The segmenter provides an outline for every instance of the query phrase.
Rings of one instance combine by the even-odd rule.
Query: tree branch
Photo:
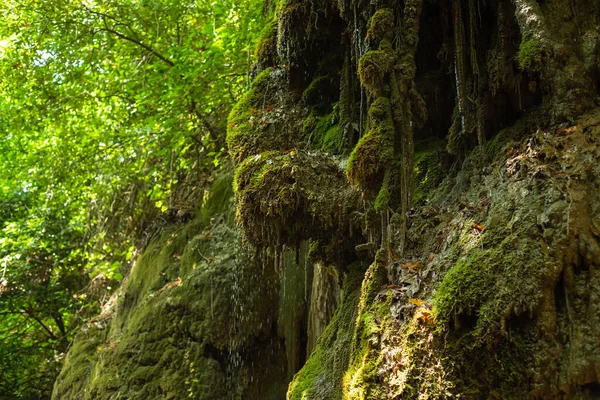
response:
[[[119,25],[127,27],[133,34],[134,32],[130,25],[122,22],[118,20],[114,17],[101,12],[95,11],[85,6],[83,7],[92,14],[99,16],[104,24],[104,28],[99,28],[100,31],[104,31],[112,34],[126,41],[128,41],[146,50],[167,64],[172,67],[176,64],[168,58],[159,53],[159,52],[150,46],[142,42],[142,41],[126,35],[114,29],[114,26],[119,26]],[[115,21],[115,24],[112,28],[108,26],[108,19]]]
[[[23,310],[26,312],[28,316],[35,320],[49,335],[50,339],[58,340],[58,339],[54,333],[38,318],[35,315],[32,310],[27,309]]]
[[[172,67],[175,66],[175,63],[169,59],[159,53],[151,47],[145,44],[140,41],[125,35],[117,31],[107,27],[103,28],[100,28],[101,31],[105,31],[111,33],[120,38],[135,44],[143,48],[167,64]]]

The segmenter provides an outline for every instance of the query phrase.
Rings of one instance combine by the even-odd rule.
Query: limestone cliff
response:
[[[146,249],[111,307],[77,338],[55,387],[54,398],[282,398],[295,399],[527,399],[595,398],[600,395],[599,321],[600,223],[600,4],[593,0],[445,0],[365,1],[281,0],[275,18],[265,29],[251,87],[229,115],[227,143],[236,170],[232,185],[236,203],[216,210],[210,200],[223,205],[232,194],[209,195],[192,223],[167,230]]]

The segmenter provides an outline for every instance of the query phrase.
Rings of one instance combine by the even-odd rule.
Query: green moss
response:
[[[440,153],[443,149],[444,144],[443,140],[437,140],[432,142],[417,144],[414,159],[414,177],[415,187],[413,193],[413,204],[417,206],[423,204],[432,195],[444,178],[445,174],[440,164]]]
[[[233,181],[232,174],[228,172],[218,177],[205,194],[200,209],[200,219],[205,226],[209,226],[212,218],[219,215],[228,215],[227,210],[231,208],[230,202],[233,200]]]
[[[358,69],[361,83],[366,88],[368,92],[376,96],[381,95],[384,84],[384,78],[387,73],[389,73],[394,63],[394,54],[391,47],[384,46],[384,43],[389,44],[387,41],[383,41],[379,50],[372,50],[365,53],[360,59]]]
[[[277,32],[278,26],[277,19],[273,19],[264,27],[260,34],[260,37],[255,47],[255,55],[259,64],[270,67],[274,66],[276,64],[277,56]]]
[[[272,68],[267,68],[256,77],[250,88],[233,108],[228,117],[227,143],[230,153],[234,159],[239,161],[251,154],[255,153],[263,145],[256,140],[261,136],[261,130],[259,124],[259,114],[265,106],[264,104],[270,80],[272,79]]]
[[[70,349],[60,374],[55,384],[52,396],[57,399],[68,398],[75,398],[86,390],[94,365],[97,360],[98,348],[104,343],[106,335],[106,330],[99,330],[93,326],[78,333]]]
[[[465,135],[463,131],[463,118],[459,112],[458,106],[454,107],[452,123],[447,136],[447,142],[446,149],[450,154],[463,156],[466,148],[465,141]]]
[[[379,135],[366,133],[359,141],[353,150],[349,158],[347,168],[347,173],[349,181],[354,185],[361,186],[371,183],[377,187],[377,182],[381,182],[383,170],[379,160],[380,149],[382,148],[382,139]]]
[[[359,264],[354,264],[349,267],[349,272],[344,281],[342,300],[331,321],[319,339],[317,345],[304,366],[295,376],[288,389],[288,400],[323,399],[335,400],[343,398],[342,382],[344,373],[348,366],[352,341],[357,314],[356,315],[360,294],[361,282],[364,276],[364,268]]]
[[[392,161],[393,155],[393,144],[390,143],[394,133],[393,125],[390,120],[383,120],[372,127],[359,141],[350,155],[347,167],[347,174],[350,182],[368,191],[379,189],[383,178],[383,171],[385,166]]]
[[[370,19],[367,32],[367,40],[379,44],[380,41],[385,39],[391,41],[392,41],[394,33],[394,14],[392,9],[388,8],[383,8],[377,10]]]
[[[538,69],[541,62],[542,61],[543,47],[540,41],[535,39],[531,37],[527,38],[525,37],[520,44],[519,49],[517,56],[517,60],[521,69],[525,70],[534,69]]]
[[[548,261],[546,253],[542,252],[539,243],[530,240],[526,232],[511,232],[500,230],[485,232],[481,237],[483,250],[473,243],[473,235],[469,224],[461,234],[460,246],[469,248],[468,255],[463,256],[447,273],[437,289],[434,299],[434,310],[439,323],[449,323],[460,324],[462,316],[474,316],[475,321],[472,334],[477,338],[482,339],[488,335],[497,335],[505,331],[506,323],[509,317],[531,312],[539,302],[543,292],[543,285],[548,272],[542,267]]]
[[[197,219],[189,223],[169,228],[149,245],[121,289],[119,301],[86,333],[80,332],[70,351],[67,364],[57,381],[54,398],[108,399],[113,398],[141,399],[148,398],[192,398],[205,399],[224,398],[235,392],[242,398],[280,399],[285,391],[285,366],[277,362],[285,358],[285,352],[271,330],[277,319],[277,311],[273,304],[277,302],[278,277],[272,268],[266,268],[262,275],[256,274],[258,267],[255,261],[239,251],[239,236],[234,229],[231,177],[226,175],[217,178],[207,193]],[[252,362],[261,373],[249,372],[248,367]],[[239,364],[227,354],[240,354]],[[243,306],[244,318],[237,317]],[[255,381],[244,380],[251,375]]]
[[[335,91],[334,82],[333,84],[334,79],[328,75],[322,75],[313,79],[307,88],[303,91],[301,99],[304,104],[320,112],[331,105],[330,99],[331,97],[331,92]]]
[[[324,116],[317,118],[311,115],[304,121],[305,127],[302,129],[309,129],[308,141],[311,145],[311,147],[333,154],[343,154],[347,147],[345,141],[343,129],[339,124],[338,118],[336,110]]]
[[[374,207],[375,211],[380,212],[386,208],[388,207],[390,199],[390,193],[388,189],[383,187],[382,187],[377,196],[374,203]]]
[[[345,143],[345,139],[343,129],[340,125],[335,125],[326,131],[323,141],[322,149],[327,152],[334,154],[342,154],[346,148]]]
[[[287,154],[265,153],[245,160],[238,169],[235,182],[238,203],[237,212],[237,219],[250,243],[262,248],[286,245],[294,248],[301,240],[314,239],[320,241],[328,248],[337,253],[348,245],[341,244],[351,236],[351,227],[347,217],[358,205],[358,193],[349,186],[343,173],[333,158],[323,155],[310,154],[304,151],[292,151]]]
[[[381,263],[374,262],[369,268],[363,280],[358,310],[358,315],[353,336],[353,344],[350,362],[344,376],[344,398],[355,399],[387,399],[385,390],[381,383],[377,372],[383,358],[381,351],[381,334],[385,329],[387,321],[391,316],[390,309],[392,297],[390,292],[384,301],[375,301],[376,295],[382,287],[385,280],[385,269]]]
[[[377,122],[391,119],[391,105],[389,99],[386,97],[380,96],[373,101],[370,106],[368,112],[371,119],[375,122]]]

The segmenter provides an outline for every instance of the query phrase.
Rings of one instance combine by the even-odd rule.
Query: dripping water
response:
[[[238,341],[238,333],[243,325],[245,317],[247,319],[244,307],[243,298],[243,290],[241,284],[244,278],[244,267],[241,263],[240,257],[235,257],[235,267],[233,271],[231,293],[232,317],[230,327],[227,359],[226,382],[230,400],[237,400],[242,384],[238,381],[240,377],[244,375],[241,371],[244,367],[244,361],[240,349],[240,344]],[[236,240],[234,247],[234,254],[244,254],[248,252],[241,243],[241,240]]]
[[[461,134],[465,135],[465,120],[464,113],[462,107],[461,101],[462,97],[460,82],[459,73],[457,65],[458,59],[455,51],[454,58],[454,65],[455,79],[455,83],[457,91],[457,104],[458,110],[461,120]]]

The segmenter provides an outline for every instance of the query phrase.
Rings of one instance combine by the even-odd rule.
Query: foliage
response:
[[[127,2],[2,0],[0,38],[0,167],[3,172],[0,183],[0,356],[0,398],[46,398],[65,351],[82,319],[92,315],[102,304],[103,295],[127,273],[137,245],[143,245],[159,221],[194,211],[188,199],[201,188],[209,172],[220,165],[225,151],[225,117],[247,83],[247,73],[254,41],[264,18],[260,1],[177,1]]]

